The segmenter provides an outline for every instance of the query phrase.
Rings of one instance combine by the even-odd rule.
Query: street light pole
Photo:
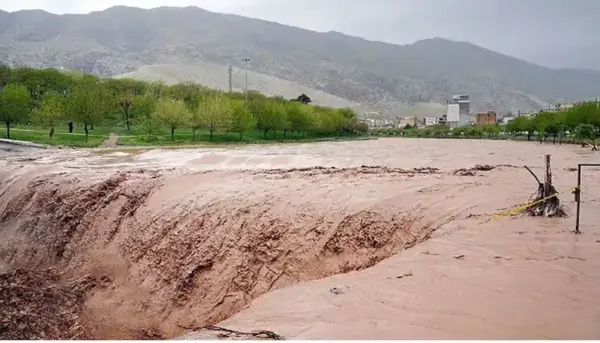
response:
[[[250,62],[250,58],[243,58],[243,60],[245,64],[245,103],[247,107],[248,101],[248,62]]]
[[[232,93],[232,77],[233,67],[232,65],[228,65],[228,78],[229,93]]]

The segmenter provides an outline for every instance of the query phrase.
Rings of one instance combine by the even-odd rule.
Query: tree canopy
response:
[[[269,97],[254,91],[248,91],[248,105],[244,103],[245,96],[241,93],[228,93],[209,89],[200,85],[189,83],[168,85],[163,82],[147,82],[130,79],[104,79],[84,73],[69,73],[52,69],[43,70],[27,67],[12,68],[0,64],[0,118],[10,132],[10,125],[19,122],[25,123],[29,118],[52,131],[58,121],[71,121],[84,127],[86,138],[94,126],[120,126],[130,131],[138,127],[151,136],[162,127],[169,129],[172,138],[178,128],[190,128],[194,133],[199,129],[206,129],[212,138],[217,131],[238,133],[241,139],[246,131],[261,130],[265,138],[274,137],[277,131],[283,132],[284,138],[289,133],[300,135],[310,132],[324,136],[343,133],[364,132],[364,128],[359,129],[356,115],[352,109],[337,109],[310,105],[311,99],[305,94],[289,101],[280,97]]]

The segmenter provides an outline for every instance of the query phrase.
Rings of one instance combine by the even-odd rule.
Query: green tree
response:
[[[596,147],[596,140],[598,136],[598,131],[596,127],[594,125],[590,124],[579,124],[575,129],[575,134],[577,138],[584,140],[588,139],[592,140],[592,144]]]
[[[31,98],[29,92],[26,87],[20,84],[9,84],[4,87],[0,93],[0,120],[5,123],[7,136],[10,140],[10,127],[12,123],[23,121],[29,112],[30,102]]]
[[[123,115],[123,119],[126,125],[127,130],[130,131],[131,125],[132,120],[131,119],[132,107],[134,103],[133,99],[133,95],[130,93],[126,93],[122,95],[118,101],[120,109],[121,109]]]
[[[495,138],[499,135],[501,131],[501,127],[497,125],[486,125],[482,127],[482,129],[483,133],[487,135],[488,137]]]
[[[190,112],[188,110],[183,101],[164,98],[157,101],[154,110],[154,117],[170,128],[171,139],[174,140],[174,135],[176,129],[184,126],[189,123]]]
[[[314,106],[314,112],[316,120],[317,125],[316,129],[321,132],[325,133],[332,134],[336,133],[338,124],[338,119],[342,118],[332,109],[320,106]]]
[[[286,104],[287,118],[290,124],[290,128],[292,131],[292,135],[295,130],[299,134],[308,130],[311,129],[312,111],[312,107],[301,103],[302,102],[292,101]]]
[[[349,108],[343,108],[338,110],[339,115],[341,115],[342,119],[341,123],[342,125],[341,129],[347,132],[351,132],[354,131],[354,125],[356,124],[357,120],[357,116],[354,110],[353,110]]]
[[[199,105],[200,119],[202,126],[208,129],[210,134],[210,139],[212,142],[214,133],[217,130],[230,127],[233,117],[233,110],[226,98],[220,95],[206,97]]]
[[[155,109],[156,101],[155,101],[152,93],[148,91],[145,94],[137,96],[133,99],[134,108],[138,111],[138,115],[135,117],[137,122],[139,122],[144,129],[150,139],[154,132],[160,127],[161,123],[155,116]]]
[[[368,124],[360,122],[361,123],[357,123],[356,128],[357,132],[364,134],[366,134],[367,133],[369,129]],[[410,130],[413,128],[406,128],[405,126],[405,130]],[[407,126],[409,126],[408,123]]]
[[[156,81],[149,84],[148,89],[153,96],[155,100],[157,100],[164,96],[168,89],[167,85],[162,81]]]
[[[33,111],[33,118],[35,122],[39,123],[42,127],[50,129],[49,133],[49,137],[52,138],[54,134],[54,128],[57,121],[64,116],[65,110],[65,98],[55,91],[49,91],[43,96],[40,107]]]
[[[526,132],[528,141],[531,141],[531,137],[535,131],[536,127],[535,123],[532,118],[521,116],[523,117],[518,117],[513,120],[517,121],[518,126],[520,132]]]
[[[77,122],[83,124],[87,143],[89,135],[89,128],[93,129],[94,125],[99,123],[106,115],[114,109],[113,100],[104,84],[95,78],[85,75],[81,79],[77,81],[67,98],[67,113]]]
[[[3,64],[0,64],[0,92],[7,85],[11,83],[12,83],[13,75],[13,71],[10,67]]]
[[[285,108],[283,103],[270,101],[266,101],[261,103],[260,108],[255,108],[254,115],[257,121],[257,128],[263,132],[265,140],[267,137],[267,133],[272,131],[275,136],[275,131],[284,127],[285,123]]]
[[[232,116],[231,125],[229,130],[236,133],[239,133],[241,141],[243,138],[243,134],[253,127],[256,123],[253,117],[250,112],[241,100],[231,100]]]

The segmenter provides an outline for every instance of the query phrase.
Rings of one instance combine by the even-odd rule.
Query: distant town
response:
[[[378,118],[378,112],[369,112],[362,115],[359,120],[373,129],[378,128],[420,128],[437,125],[446,125],[452,128],[466,126],[475,126],[494,125],[499,124],[504,125],[519,116],[530,117],[541,111],[529,112],[518,111],[515,113],[510,112],[506,114],[502,115],[493,110],[472,114],[471,110],[469,94],[459,94],[453,96],[452,99],[447,101],[445,114],[438,116],[428,116],[420,118],[415,116],[400,116],[393,119]],[[545,112],[557,112],[574,107],[574,103],[556,104],[553,108],[541,110]]]

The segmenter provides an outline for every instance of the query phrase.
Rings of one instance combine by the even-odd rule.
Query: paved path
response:
[[[109,137],[100,147],[101,148],[115,148],[117,145],[119,138],[119,134],[115,133],[111,133]]]

